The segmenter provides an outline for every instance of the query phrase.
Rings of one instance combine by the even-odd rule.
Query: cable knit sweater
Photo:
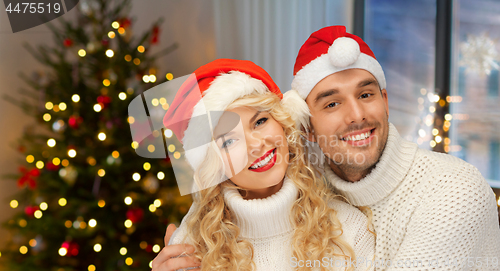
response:
[[[369,206],[373,212],[373,222],[376,234],[376,270],[500,270],[500,233],[496,201],[491,188],[475,167],[453,156],[420,149],[415,144],[400,137],[395,127],[390,123],[389,136],[385,149],[375,168],[364,178],[357,182],[348,182],[335,175],[329,166],[325,164],[325,175],[335,188],[336,192],[343,195],[355,206]]]
[[[267,271],[292,270],[302,265],[307,267],[307,259],[292,259],[291,240],[294,230],[290,222],[290,212],[295,201],[298,197],[298,190],[293,182],[287,178],[285,178],[282,188],[276,193],[264,199],[245,200],[236,189],[227,189],[223,191],[226,203],[236,219],[235,223],[241,228],[240,236],[251,242],[254,249],[254,261],[257,270]],[[337,216],[342,225],[343,232],[342,237],[353,248],[357,258],[374,260],[374,235],[367,230],[367,217],[356,208],[338,200],[332,200],[329,205],[337,211]],[[190,211],[185,217],[171,239],[169,244],[190,243],[189,240],[183,240],[187,233],[186,218],[190,215]],[[322,266],[331,267],[332,263],[340,265],[340,261],[336,262],[334,257],[332,262],[329,257],[326,262],[322,261]],[[367,268],[366,263],[357,266],[356,270],[374,270],[373,267]],[[329,270],[344,270],[343,268],[335,267]],[[309,261],[310,266],[314,266],[314,261]],[[320,262],[316,262],[316,267],[320,267]]]

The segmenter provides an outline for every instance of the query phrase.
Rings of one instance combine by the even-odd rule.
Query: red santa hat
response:
[[[363,69],[371,73],[376,79],[381,89],[386,89],[386,82],[383,70],[368,45],[360,38],[352,34],[346,32],[346,26],[330,26],[321,29],[313,33],[302,46],[297,56],[294,68],[294,78],[292,82],[292,89],[296,91],[305,100],[316,84],[326,77],[337,72],[349,69]]]
[[[206,117],[197,117],[205,115],[211,111],[224,111],[232,103],[239,98],[255,93],[263,94],[269,92],[276,94],[290,111],[292,118],[298,123],[306,122],[309,116],[309,110],[302,100],[298,95],[288,94],[283,95],[278,87],[266,71],[251,61],[228,59],[217,59],[197,69],[181,86],[163,119],[163,123],[165,127],[172,130],[184,146],[186,159],[195,171],[204,160],[208,149],[208,144],[203,144],[211,141],[213,137],[212,132],[217,123],[220,116],[213,118],[209,122]],[[207,126],[211,122],[212,127]]]

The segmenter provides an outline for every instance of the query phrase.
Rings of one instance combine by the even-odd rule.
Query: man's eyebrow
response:
[[[358,84],[358,88],[364,87],[369,85],[371,84],[375,84],[373,85],[379,86],[377,81],[375,79],[371,78],[363,80]]]
[[[315,99],[314,103],[316,104],[322,99],[327,97],[338,93],[339,91],[335,89],[331,89],[326,91],[325,91],[318,94]]]

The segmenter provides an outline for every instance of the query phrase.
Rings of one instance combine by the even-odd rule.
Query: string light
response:
[[[102,141],[104,141],[106,138],[106,134],[104,132],[100,132],[98,135],[98,139]]]
[[[139,65],[141,62],[139,58],[135,58],[133,61],[133,62],[135,65]]]
[[[34,213],[35,218],[40,219],[43,215],[43,214],[40,210],[36,210]]]
[[[60,256],[66,256],[67,254],[67,249],[63,247],[61,247],[58,252]]]
[[[67,202],[68,201],[64,198],[60,198],[58,201],[58,204],[63,207],[66,206]]]
[[[134,141],[131,143],[131,145],[133,149],[137,149],[139,145],[138,142]]]
[[[175,145],[171,144],[168,146],[168,150],[171,152],[174,152],[175,150]]]
[[[125,33],[125,29],[123,27],[119,27],[118,30],[119,34],[123,35]]]
[[[28,252],[28,248],[25,246],[21,246],[19,250],[21,254],[26,254]]]
[[[167,138],[171,138],[173,134],[173,133],[170,129],[166,129],[164,132],[164,134]]]
[[[109,49],[107,50],[106,51],[106,56],[110,58],[114,56],[114,54],[113,50]]]
[[[157,208],[152,204],[150,204],[149,207],[149,211],[153,213],[154,212],[155,212]]]
[[[159,180],[163,180],[165,176],[165,174],[164,173],[160,171],[160,172],[157,173],[157,177]]]
[[[104,79],[103,81],[103,85],[107,87],[110,86],[110,80],[108,79]]]
[[[148,151],[152,153],[153,151],[154,153],[155,149],[154,145],[149,145],[148,147]]]
[[[143,165],[144,170],[149,171],[151,168],[151,164],[149,162],[145,162]]]
[[[29,242],[29,244],[31,247],[35,247],[37,245],[37,241],[35,239],[31,239]]]
[[[78,94],[74,94],[73,96],[72,94],[72,101],[76,103],[80,101],[80,96]]]
[[[101,105],[99,104],[95,104],[93,108],[95,112],[100,112],[102,109]]]
[[[102,200],[102,199],[98,201],[98,206],[101,208],[103,208],[105,205],[106,204],[104,200]]]
[[[114,29],[118,29],[120,26],[120,25],[117,21],[113,21],[111,25]]]
[[[57,157],[56,157],[52,159],[52,163],[57,166],[61,163],[60,159]]]
[[[78,52],[78,55],[81,57],[85,57],[86,55],[86,51],[84,49],[80,49]]]
[[[154,99],[153,98],[151,102],[153,106],[158,106],[159,104],[159,100],[155,98]]]
[[[27,221],[23,219],[22,219],[18,222],[19,224],[19,226],[24,227],[28,226],[27,225]]]
[[[145,51],[145,47],[141,45],[137,47],[137,49],[140,53],[144,53]]]
[[[150,79],[148,75],[144,75],[143,78],[142,78],[145,83],[149,83]]]
[[[34,156],[33,155],[29,155],[26,157],[26,161],[29,163],[33,163],[34,161]]]
[[[14,209],[18,207],[19,204],[17,200],[12,200],[10,203],[10,207]]]
[[[132,56],[127,54],[124,58],[127,62],[130,62],[132,60]]]
[[[112,39],[115,38],[115,32],[113,31],[109,31],[108,33],[108,37]]]
[[[132,227],[132,223],[133,224],[131,220],[127,219],[124,223],[124,225],[127,229],[128,228]]]
[[[115,150],[115,151],[112,152],[112,157],[116,159],[119,157],[119,152]]]
[[[47,141],[47,145],[50,147],[54,147],[56,144],[56,143],[55,139],[51,138]]]
[[[36,166],[38,169],[42,169],[44,166],[44,162],[42,161],[38,161],[36,162]]]
[[[96,227],[97,223],[98,222],[94,219],[90,219],[88,223],[89,227],[93,228]]]
[[[88,271],[96,271],[96,267],[95,266],[91,264],[91,265],[88,266]]]
[[[138,181],[142,178],[141,177],[139,173],[135,173],[132,175],[132,179],[137,182]]]
[[[71,228],[71,227],[73,223],[69,220],[65,221],[65,227],[67,228]]]
[[[174,77],[172,73],[167,73],[166,75],[166,79],[170,81],[170,79],[171,81]]]
[[[125,197],[124,201],[126,205],[131,205],[133,201],[131,197],[130,196],[126,196],[128,197]]]
[[[49,110],[53,109],[53,103],[52,102],[48,102],[45,104],[45,108],[48,110]]]
[[[140,248],[142,249],[146,249],[147,247],[147,242],[143,241],[141,241],[140,244]]]
[[[439,130],[435,128],[433,128],[432,131],[433,136],[435,136],[439,134]]]
[[[156,83],[156,76],[154,75],[150,75],[149,78],[150,82],[154,83],[155,81]]]
[[[95,247],[93,247],[95,252],[100,252],[102,248],[101,244],[98,243],[93,246]]]
[[[129,266],[133,264],[133,259],[131,257],[127,257],[125,261],[125,263]]]
[[[152,263],[153,263],[152,259],[149,263],[149,267],[152,268]]]
[[[63,159],[61,163],[64,167],[68,166],[69,165],[69,161],[67,159]]]
[[[174,154],[174,158],[177,159],[179,159],[181,155],[179,152],[175,152]]]
[[[72,158],[73,158],[75,157],[77,153],[76,150],[72,149],[71,149],[69,150],[68,151],[68,156]]]
[[[49,113],[45,113],[43,116],[44,121],[48,122],[49,121],[51,120],[51,115]]]
[[[100,169],[98,170],[98,174],[100,177],[104,177],[105,175],[105,170],[104,169]]]
[[[62,102],[59,104],[59,108],[61,111],[65,111],[67,108],[67,107],[66,103]]]
[[[429,112],[432,113],[434,113],[436,109],[434,106],[430,106],[429,108]]]
[[[430,145],[433,149],[436,145],[436,142],[433,140],[430,141]]]
[[[39,203],[41,204],[39,205],[41,210],[45,211],[46,209],[47,211],[48,205],[46,202],[41,202],[43,203]]]
[[[127,249],[125,247],[121,247],[123,248],[120,248],[120,254],[122,255],[126,255],[127,253]]]
[[[120,92],[118,96],[120,100],[125,100],[127,97],[126,93],[122,92]]]
[[[156,199],[154,202],[154,206],[158,208],[160,207],[162,203],[160,199]]]
[[[53,111],[56,112],[60,111],[59,110],[59,106],[58,105],[54,105],[53,107]]]
[[[442,139],[441,136],[436,136],[435,139],[436,143],[441,143]]]
[[[160,251],[160,246],[157,244],[155,244],[152,249],[153,249],[154,252],[157,253]]]

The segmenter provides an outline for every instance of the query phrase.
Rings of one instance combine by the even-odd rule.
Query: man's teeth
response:
[[[343,139],[343,140],[348,141],[358,141],[363,140],[367,138],[371,135],[372,132],[370,131],[362,134],[360,134],[353,136],[348,136],[344,138]]]
[[[252,169],[256,169],[264,166],[268,164],[270,160],[274,157],[274,152],[275,151],[271,152],[272,153],[268,155],[265,159],[250,167]]]

